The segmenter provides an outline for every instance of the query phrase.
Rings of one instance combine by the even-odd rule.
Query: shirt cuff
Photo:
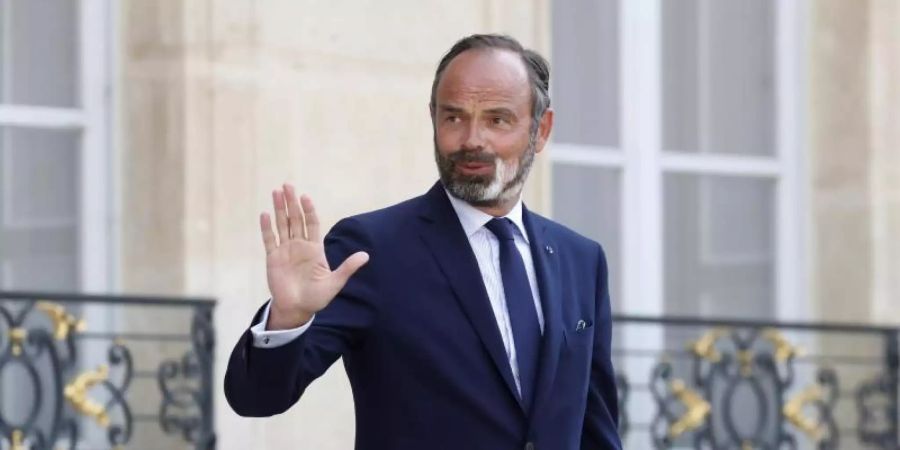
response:
[[[297,328],[282,330],[266,330],[266,326],[269,318],[271,304],[271,300],[266,306],[259,322],[251,327],[250,330],[253,337],[253,346],[259,348],[275,348],[289,343],[303,334],[312,325],[315,315],[305,324]]]

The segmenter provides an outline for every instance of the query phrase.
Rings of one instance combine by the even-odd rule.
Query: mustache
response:
[[[496,154],[483,151],[457,150],[446,156],[446,159],[456,164],[477,163],[495,163],[497,156]]]

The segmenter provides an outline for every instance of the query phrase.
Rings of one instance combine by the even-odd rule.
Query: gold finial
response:
[[[783,406],[782,413],[787,420],[811,439],[817,442],[821,441],[824,437],[825,432],[823,426],[818,422],[803,415],[803,407],[814,402],[822,400],[824,395],[820,385],[816,384],[806,388],[791,399]]]
[[[699,428],[705,421],[711,410],[710,404],[706,401],[697,393],[688,388],[682,380],[675,380],[671,382],[670,387],[675,397],[684,405],[686,409],[685,413],[680,416],[677,421],[670,425],[668,431],[668,435],[672,440],[689,431]]]
[[[108,367],[105,365],[101,365],[96,370],[83,373],[78,376],[64,388],[64,395],[66,399],[77,412],[85,416],[93,418],[97,423],[104,427],[109,426],[109,418],[104,407],[100,404],[93,401],[87,396],[88,391],[95,385],[108,379]]]

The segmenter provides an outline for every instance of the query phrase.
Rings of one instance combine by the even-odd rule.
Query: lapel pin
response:
[[[586,322],[583,320],[579,320],[577,323],[576,327],[576,331],[581,331],[585,329],[586,327]]]
[[[554,253],[554,249],[549,245],[545,246],[546,253],[552,254]]]

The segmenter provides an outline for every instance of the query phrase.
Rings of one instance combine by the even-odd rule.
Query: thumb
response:
[[[333,276],[335,276],[338,283],[343,286],[356,271],[368,262],[370,256],[365,252],[361,251],[355,253],[350,256],[333,272]]]

